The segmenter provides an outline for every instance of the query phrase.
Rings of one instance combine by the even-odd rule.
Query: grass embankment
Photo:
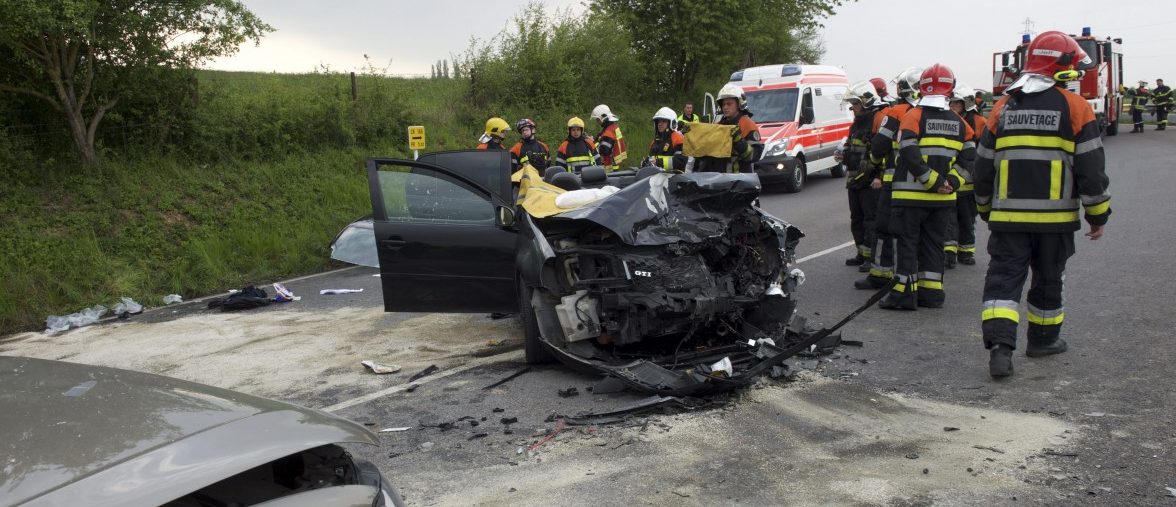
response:
[[[428,128],[428,151],[472,148],[488,115],[501,115],[511,123],[525,115],[538,122],[540,135],[554,151],[564,136],[567,117],[580,115],[596,133],[587,112],[596,104],[583,104],[581,111],[476,110],[465,104],[465,81],[361,77],[358,102],[351,100],[348,75],[289,75],[201,72],[201,98],[194,114],[195,128],[184,147],[159,147],[157,153],[120,153],[108,148],[102,165],[84,168],[58,153],[55,161],[0,170],[0,216],[4,216],[0,245],[0,333],[43,329],[46,316],[70,313],[99,303],[109,307],[124,295],[146,305],[159,305],[164,294],[177,293],[189,298],[245,285],[318,271],[330,267],[329,242],[352,219],[371,212],[362,160],[369,156],[408,157],[405,126],[420,123]],[[610,104],[622,120],[633,163],[644,153],[652,135],[649,119],[659,105]]]

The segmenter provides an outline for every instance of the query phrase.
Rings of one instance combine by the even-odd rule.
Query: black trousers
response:
[[[1063,286],[1065,266],[1068,259],[1075,251],[1073,233],[1034,233],[993,231],[988,242],[990,261],[985,281],[983,296],[982,328],[985,347],[990,348],[996,345],[1005,345],[1015,349],[1019,319],[1019,303],[1028,271],[1033,270],[1027,298],[1028,343],[1046,345],[1058,338],[1064,317],[1063,298]]]
[[[1144,125],[1143,110],[1141,109],[1132,109],[1132,120],[1134,124],[1135,129],[1142,130]]]
[[[872,250],[873,257],[868,277],[879,279],[876,281],[888,283],[894,277],[894,267],[896,263],[896,240],[890,229],[891,215],[891,188],[884,186],[883,188],[875,191],[877,204],[874,227],[876,237],[874,246]]]
[[[969,191],[964,193],[957,193],[955,212],[949,218],[946,240],[944,244],[944,251],[950,254],[961,252],[975,253],[975,219],[977,215],[974,193]]]
[[[946,300],[943,288],[944,254],[943,249],[949,217],[954,213],[954,207],[930,207],[894,206],[892,210],[891,230],[896,234],[898,259],[895,274],[896,282],[890,295],[892,300],[903,303],[921,302],[925,304],[940,305]]]
[[[866,259],[871,259],[876,235],[875,226],[878,204],[878,190],[867,187],[865,188],[851,188],[847,190],[850,213],[850,227],[852,236],[857,247],[857,254]]]
[[[1168,121],[1168,117],[1170,106],[1164,105],[1166,106],[1156,106],[1156,112],[1159,128],[1166,128]]]

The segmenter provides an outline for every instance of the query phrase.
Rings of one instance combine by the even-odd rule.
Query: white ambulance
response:
[[[748,68],[734,72],[729,80],[743,88],[753,120],[757,123],[764,149],[754,167],[763,184],[782,183],[786,191],[799,192],[810,174],[827,170],[835,177],[844,177],[844,167],[833,159],[834,152],[846,138],[853,120],[852,114],[841,101],[849,86],[848,77],[842,69],[833,66],[784,64]],[[708,94],[704,112],[715,113],[714,98]]]

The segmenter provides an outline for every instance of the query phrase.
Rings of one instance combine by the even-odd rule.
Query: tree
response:
[[[443,76],[443,77],[447,79],[450,77],[449,70],[448,60],[442,60]]]
[[[815,63],[823,52],[817,33],[820,18],[829,15],[843,0],[592,0],[589,8],[593,16],[602,15],[624,27],[632,39],[633,47],[642,57],[651,76],[659,76],[663,90],[675,92],[690,92],[701,77],[724,77],[734,69],[759,64],[793,62]]]
[[[214,57],[232,55],[247,39],[255,42],[272,29],[235,0],[171,0],[164,2],[133,0],[0,0],[0,54],[4,55],[4,69],[0,75],[0,90],[37,97],[63,116],[81,161],[91,164],[97,161],[94,139],[100,122],[139,77],[155,75],[162,69],[190,70]]]

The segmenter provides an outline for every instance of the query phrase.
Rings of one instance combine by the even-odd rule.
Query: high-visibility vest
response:
[[[582,136],[579,138],[567,138],[560,145],[558,149],[555,164],[565,168],[570,171],[574,171],[586,166],[600,165],[600,157],[593,142]]]
[[[1016,102],[1003,97],[995,104],[978,148],[975,170],[977,210],[988,215],[989,228],[993,231],[1061,233],[1077,231],[1080,227],[1079,205],[1085,207],[1086,221],[1096,225],[1105,224],[1111,210],[1103,147],[1097,120],[1091,107],[1083,98],[1067,90],[1055,87],[1038,93],[1029,94],[1019,93]]]
[[[900,153],[892,184],[892,206],[938,207],[953,206],[956,199],[955,192],[944,194],[936,190],[942,186],[945,179],[949,179],[954,190],[961,186],[959,175],[953,174],[953,166],[963,151],[972,156],[975,147],[973,130],[959,115],[950,110],[924,107],[914,107],[903,116],[898,137]]]
[[[617,168],[627,157],[627,144],[617,123],[609,123],[599,135],[596,140],[598,147],[598,151],[603,151],[602,147],[607,146],[612,150],[607,154],[601,153],[602,165]]]

